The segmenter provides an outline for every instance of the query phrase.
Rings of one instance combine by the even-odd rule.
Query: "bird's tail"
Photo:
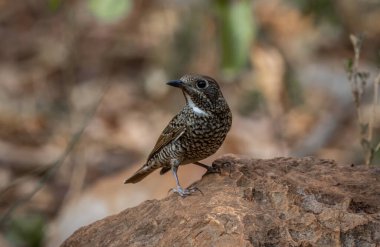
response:
[[[124,184],[131,183],[136,183],[142,180],[143,179],[156,169],[151,166],[147,165],[149,164],[144,164],[138,171],[124,182]]]

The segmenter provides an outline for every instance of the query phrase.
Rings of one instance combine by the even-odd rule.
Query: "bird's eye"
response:
[[[198,80],[200,81],[197,81],[196,85],[199,89],[203,89],[207,87],[208,85],[207,81],[203,80]]]

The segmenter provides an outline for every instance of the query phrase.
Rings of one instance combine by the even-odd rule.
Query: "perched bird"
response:
[[[164,174],[171,169],[176,182],[176,188],[172,190],[184,197],[191,194],[196,189],[183,189],[180,185],[177,174],[178,166],[193,163],[199,166],[206,168],[208,172],[215,172],[212,167],[197,162],[215,153],[222,144],[232,124],[232,115],[228,105],[224,98],[217,82],[211,77],[199,75],[185,75],[178,80],[169,81],[167,84],[181,89],[186,99],[186,105],[169,123],[162,133],[153,149],[149,155],[146,163],[132,176],[125,181],[125,183],[136,183],[140,181],[156,169],[161,168],[160,175]]]

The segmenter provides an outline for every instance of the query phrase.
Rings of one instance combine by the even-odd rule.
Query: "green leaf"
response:
[[[346,70],[351,73],[353,69],[353,59],[349,58],[348,60],[347,58],[346,65]]]
[[[380,141],[374,149],[375,154],[376,152],[380,151]]]
[[[130,0],[88,0],[89,8],[96,17],[103,21],[108,22],[113,22],[118,20],[125,16],[130,12],[132,5],[132,1]]]
[[[5,232],[7,238],[16,246],[28,246],[35,247],[42,246],[43,239],[44,235],[44,228],[46,224],[45,220],[43,216],[38,214],[32,214],[30,215],[20,215],[13,218],[9,226]]]
[[[218,12],[221,36],[222,60],[222,65],[224,72],[232,76],[239,72],[247,63],[252,42],[254,38],[255,28],[252,10],[252,2],[247,0],[233,1],[216,0]]]
[[[60,7],[62,3],[61,0],[49,0],[48,5],[49,9],[52,11],[57,11],[59,7]]]

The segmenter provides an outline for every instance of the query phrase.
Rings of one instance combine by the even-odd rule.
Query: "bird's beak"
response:
[[[173,80],[168,82],[167,81],[167,85],[169,85],[175,87],[183,88],[184,86],[184,82],[180,80]]]

